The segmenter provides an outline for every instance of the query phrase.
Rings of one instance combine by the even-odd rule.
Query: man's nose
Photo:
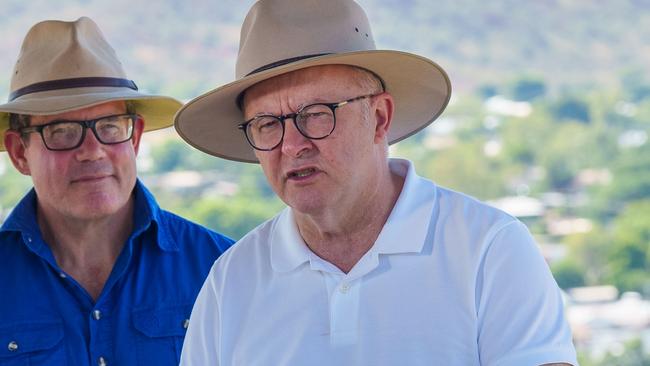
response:
[[[313,147],[313,144],[311,140],[303,135],[297,128],[295,122],[294,118],[285,118],[285,130],[283,140],[281,147],[283,153],[290,156],[295,157],[301,156],[306,151]]]
[[[90,161],[95,160],[102,159],[105,155],[104,144],[101,143],[90,128],[87,128],[85,134],[84,138],[80,146],[76,149],[76,153],[77,159],[81,161],[90,160]]]

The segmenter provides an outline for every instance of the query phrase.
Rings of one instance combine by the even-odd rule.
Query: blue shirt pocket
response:
[[[31,321],[19,322],[0,326],[0,365],[9,365],[13,366],[24,365],[36,366],[41,365],[67,365],[65,350],[62,342],[64,333],[63,328],[63,324],[57,320],[51,320],[49,321]]]
[[[192,304],[183,304],[179,305],[158,305],[135,308],[132,312],[133,327],[138,331],[136,346],[138,364],[145,365],[177,365],[180,361],[180,355],[190,313],[192,308]]]

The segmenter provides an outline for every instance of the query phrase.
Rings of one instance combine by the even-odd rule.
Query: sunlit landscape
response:
[[[414,160],[417,172],[443,186],[475,196],[519,218],[529,227],[565,296],[567,313],[581,365],[650,365],[650,129],[650,3],[638,1],[573,2],[569,1],[526,2],[500,1],[485,3],[477,1],[452,2],[365,0],[360,2],[368,11],[379,48],[406,50],[432,58],[449,72],[454,91],[451,103],[440,119],[416,135],[391,147],[391,155]],[[240,23],[251,1],[163,1],[150,4],[121,1],[64,1],[58,2],[9,0],[1,20],[0,98],[7,99],[11,70],[24,35],[33,22],[49,18],[73,19],[84,14],[94,18],[125,63],[127,73],[143,90],[170,95],[185,101],[205,91],[232,80]],[[140,178],[156,195],[161,206],[237,239],[284,207],[266,183],[259,167],[253,164],[237,164],[206,155],[185,144],[171,128],[145,135],[138,162]],[[31,186],[29,177],[19,176],[5,154],[0,154],[0,223]]]

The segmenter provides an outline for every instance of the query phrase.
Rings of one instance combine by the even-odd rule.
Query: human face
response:
[[[392,111],[392,99],[386,92],[377,96],[354,102],[336,110],[336,128],[329,136],[321,140],[308,139],[300,133],[292,122],[285,122],[285,133],[283,141],[278,147],[270,151],[254,151],[272,188],[285,203],[301,213],[312,215],[324,214],[329,210],[344,210],[354,207],[368,195],[377,184],[382,165],[386,166],[386,137]],[[270,79],[255,85],[247,90],[244,100],[245,119],[264,114],[279,115],[294,113],[303,106],[314,103],[333,103],[363,95],[374,94],[377,90],[368,90],[350,81],[357,76],[359,71],[350,67],[338,66],[319,66],[296,71]]]
[[[99,219],[113,214],[126,207],[130,199],[136,178],[136,167],[135,160],[143,127],[143,121],[139,119],[135,121],[133,139],[114,145],[105,145],[99,142],[92,132],[87,131],[84,140],[78,148],[66,151],[49,151],[38,133],[27,134],[27,144],[22,140],[18,132],[10,131],[5,135],[5,143],[13,163],[20,172],[31,177],[38,197],[39,209],[46,215],[54,215],[81,220]],[[111,102],[64,113],[53,115],[31,117],[31,126],[39,126],[55,120],[88,120],[106,116],[126,113],[125,102]]]

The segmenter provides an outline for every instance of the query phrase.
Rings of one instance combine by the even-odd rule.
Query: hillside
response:
[[[525,1],[503,0],[485,2],[476,0],[442,1],[418,0],[359,0],[370,16],[379,48],[399,49],[416,52],[432,58],[449,71],[456,92],[466,93],[483,84],[502,84],[525,74],[543,79],[553,90],[578,87],[615,86],[625,72],[647,70],[650,58],[650,2],[643,0],[572,1],[568,0]],[[182,99],[188,99],[212,87],[232,79],[241,22],[252,1],[226,0],[162,0],[154,3],[137,0],[94,1],[78,0],[45,1],[3,0],[3,11],[0,15],[0,46],[3,51],[0,61],[0,98],[5,100],[11,71],[24,35],[33,23],[47,18],[74,19],[82,15],[89,15],[98,22],[124,62],[129,75],[148,91],[168,93]]]

